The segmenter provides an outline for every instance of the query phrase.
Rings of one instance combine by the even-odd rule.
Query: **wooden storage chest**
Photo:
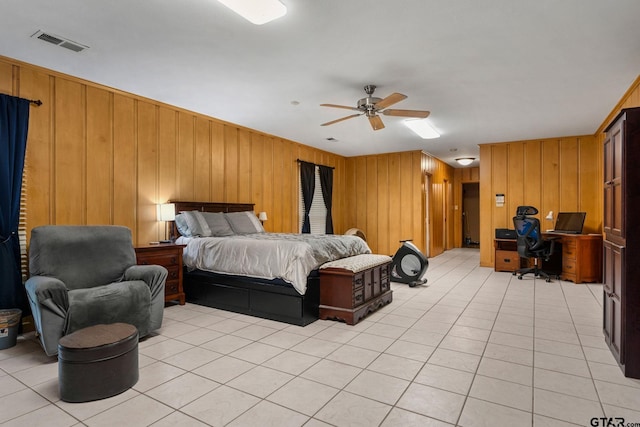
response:
[[[392,301],[392,292],[390,288],[390,274],[391,258],[385,255],[363,254],[324,264],[320,270],[320,304],[319,311],[320,319],[334,319],[343,321],[350,325],[356,324],[367,315]]]

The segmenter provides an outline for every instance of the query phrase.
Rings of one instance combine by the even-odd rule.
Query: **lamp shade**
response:
[[[267,213],[263,211],[264,212],[259,212],[258,219],[261,221],[267,221]]]
[[[158,221],[175,221],[175,203],[166,203],[157,205],[158,213]]]

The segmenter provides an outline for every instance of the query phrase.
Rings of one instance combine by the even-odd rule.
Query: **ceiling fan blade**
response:
[[[399,93],[392,93],[392,94],[383,99],[379,101],[374,105],[377,110],[381,110],[391,105],[401,101],[407,98],[407,96]]]
[[[373,129],[374,130],[379,130],[384,128],[385,127],[380,117],[376,115],[372,116],[369,116],[368,118]]]
[[[320,106],[330,107],[337,108],[347,109],[356,111],[360,111],[358,108],[347,106],[332,104],[320,104]]]
[[[386,109],[388,110],[381,111],[382,114],[390,116],[412,117],[417,118],[425,118],[430,115],[430,111],[414,110],[390,109]]]
[[[321,126],[325,126],[334,124],[351,118],[360,116],[362,114],[356,114],[348,116],[338,119],[328,122],[321,124]]]

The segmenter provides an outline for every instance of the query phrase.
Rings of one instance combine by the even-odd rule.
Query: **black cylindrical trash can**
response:
[[[20,309],[2,309],[0,312],[0,350],[9,348],[15,346],[16,344],[20,320],[22,312]]]

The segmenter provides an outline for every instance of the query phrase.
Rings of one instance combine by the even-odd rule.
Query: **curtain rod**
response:
[[[29,103],[39,107],[40,106],[44,103],[40,100],[39,99],[35,100],[23,98],[18,97],[7,94],[6,95],[11,97],[20,99],[25,100],[27,100]]]
[[[336,168],[334,167],[324,165],[320,165],[310,162],[305,161],[300,159],[296,159],[296,162],[300,163],[302,162],[314,164],[314,165],[319,166],[327,167],[333,170]]]

